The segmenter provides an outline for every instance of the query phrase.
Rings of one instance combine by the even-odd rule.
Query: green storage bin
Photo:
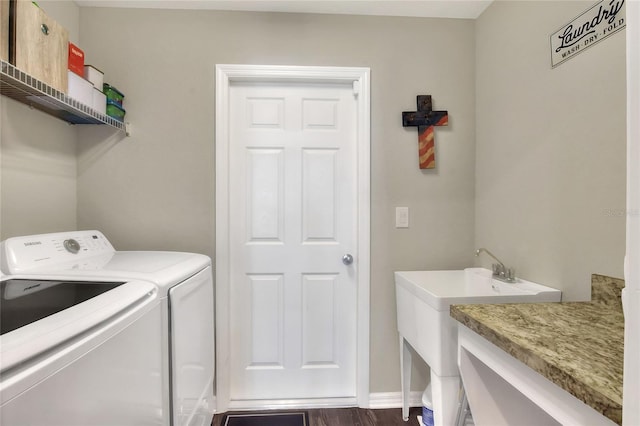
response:
[[[121,107],[123,103],[123,100],[125,96],[118,90],[114,87],[104,82],[103,87],[103,93],[106,95],[107,99],[112,101]]]
[[[107,102],[106,110],[106,114],[111,117],[120,121],[123,121],[125,116],[126,112],[122,107],[122,106],[117,104],[117,103],[112,100],[108,99]]]

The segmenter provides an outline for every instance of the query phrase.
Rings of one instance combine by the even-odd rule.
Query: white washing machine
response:
[[[11,238],[2,243],[1,270],[14,278],[43,279],[53,277],[69,280],[100,281],[134,281],[151,285],[157,293],[158,306],[157,327],[158,339],[148,339],[149,345],[124,345],[122,357],[136,356],[137,351],[146,352],[152,347],[160,358],[156,384],[162,400],[161,406],[155,410],[159,421],[131,423],[136,424],[158,424],[178,426],[209,425],[213,416],[214,346],[214,303],[213,282],[210,258],[201,254],[154,251],[116,251],[104,235],[97,231],[77,231],[70,232]],[[127,392],[124,386],[116,381],[109,389],[113,392]],[[89,424],[109,424],[96,421]],[[0,413],[4,412],[4,404],[0,409]],[[153,359],[156,355],[146,355]],[[4,362],[0,356],[0,366]],[[126,423],[110,423],[121,425]]]
[[[162,309],[156,285],[148,282],[132,280],[84,280],[54,275],[31,278],[19,274],[14,276],[1,276],[0,284],[0,424],[16,426],[58,426],[165,425],[163,411],[168,402],[163,393],[161,334]]]

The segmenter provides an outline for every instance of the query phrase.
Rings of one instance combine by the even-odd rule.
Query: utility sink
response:
[[[407,271],[395,272],[396,285],[404,288],[438,311],[446,310],[448,316],[449,306],[453,304],[489,303],[538,302],[555,302],[560,300],[561,293],[559,290],[528,281],[516,278],[515,283],[508,283],[493,278],[490,270],[482,268],[469,268],[462,270],[438,271]]]
[[[434,409],[434,422],[436,426],[454,424],[459,386],[459,374],[457,364],[457,322],[449,316],[449,308],[451,304],[560,302],[562,292],[556,289],[525,280],[516,279],[514,283],[507,283],[493,278],[491,270],[480,268],[468,268],[463,270],[437,271],[401,271],[395,272],[397,311],[397,323],[400,336],[403,396],[403,418],[407,418],[410,383],[411,353],[408,347],[410,345],[430,367]]]

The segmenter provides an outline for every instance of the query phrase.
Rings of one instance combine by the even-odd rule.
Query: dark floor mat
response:
[[[225,415],[222,421],[222,426],[308,426],[308,416],[306,412],[292,412],[288,413],[278,413],[246,414],[238,413]]]

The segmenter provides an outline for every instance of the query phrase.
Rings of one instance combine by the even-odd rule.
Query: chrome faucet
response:
[[[512,283],[516,282],[515,272],[515,268],[508,268],[494,255],[490,251],[485,248],[480,248],[476,250],[475,255],[477,257],[483,252],[484,252],[494,259],[497,263],[492,263],[492,271],[493,277],[500,280],[505,282]]]

